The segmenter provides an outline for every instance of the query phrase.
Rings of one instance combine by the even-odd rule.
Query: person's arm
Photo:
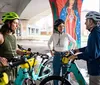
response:
[[[17,49],[16,52],[18,55],[26,55],[31,53],[31,51],[25,51],[25,52],[19,49]]]
[[[84,52],[86,48],[87,47],[82,47],[84,48],[73,49],[74,54],[75,53]]]
[[[81,52],[84,52],[87,46],[85,47],[83,47],[78,49],[80,53]]]
[[[25,53],[21,51],[23,50],[17,49],[16,52],[18,55],[23,55]]]
[[[4,39],[3,34],[0,33],[0,46],[4,41]]]
[[[77,46],[76,41],[70,36],[72,35],[67,34],[67,36],[70,43],[71,41],[72,45],[71,49],[75,49]]]
[[[83,53],[78,55],[78,58],[81,59],[87,60],[91,61],[97,59],[99,56],[100,58],[100,47],[99,49],[100,45],[99,42],[100,44],[100,37],[99,39],[100,34],[99,33],[98,34],[96,30],[96,33],[94,30],[90,35],[88,39],[88,44],[86,50],[85,48],[85,52],[83,52]]]
[[[53,53],[53,49],[51,48],[51,44],[53,41],[53,36],[52,34],[48,42],[48,47],[52,56],[55,55]]]
[[[86,52],[85,54],[86,47],[81,48],[72,50],[74,53],[75,54],[71,56],[68,58],[74,60],[78,58],[78,59],[82,59],[81,58],[84,60],[86,60],[88,59],[83,56],[83,55],[87,56]],[[80,54],[80,52],[81,52],[81,53]],[[85,58],[83,58],[83,57],[84,57]]]

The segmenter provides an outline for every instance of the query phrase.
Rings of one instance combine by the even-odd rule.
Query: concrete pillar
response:
[[[2,16],[4,13],[5,12],[0,12],[0,24],[2,24]]]
[[[27,32],[27,28],[28,20],[24,19],[22,19],[21,21],[20,19],[21,27],[21,37],[22,39],[26,39],[28,35]]]

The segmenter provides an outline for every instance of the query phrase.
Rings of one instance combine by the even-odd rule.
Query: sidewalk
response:
[[[24,37],[26,36],[22,37],[17,37],[17,40],[27,40],[40,41],[48,41],[50,37],[50,35],[32,35],[34,36]]]

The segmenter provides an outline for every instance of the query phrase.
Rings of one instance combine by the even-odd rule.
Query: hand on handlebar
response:
[[[23,55],[30,55],[31,53],[31,51],[27,51],[23,52]]]
[[[74,60],[78,58],[77,55],[72,55],[68,57],[68,59],[73,61]]]
[[[3,66],[8,66],[8,62],[6,58],[4,57],[0,57],[0,67]]]
[[[16,51],[19,55],[23,56],[24,55],[30,55],[31,53],[31,48],[26,49],[21,46],[22,45],[17,44],[18,48],[18,50]]]
[[[22,56],[25,55],[30,55],[31,53],[31,51],[26,50],[22,50],[18,49],[17,52],[18,54]]]

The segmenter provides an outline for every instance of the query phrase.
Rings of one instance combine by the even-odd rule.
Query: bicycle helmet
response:
[[[7,12],[9,13],[5,13],[2,17],[2,21],[4,24],[6,20],[20,19],[19,18],[19,16],[14,12]]]
[[[87,19],[90,18],[96,21],[96,22],[99,21],[100,21],[100,13],[95,11],[91,11],[87,13],[86,16]]]
[[[58,28],[57,28],[61,23],[65,24],[65,22],[61,19],[57,19],[54,23],[54,30],[57,31],[58,31]]]

